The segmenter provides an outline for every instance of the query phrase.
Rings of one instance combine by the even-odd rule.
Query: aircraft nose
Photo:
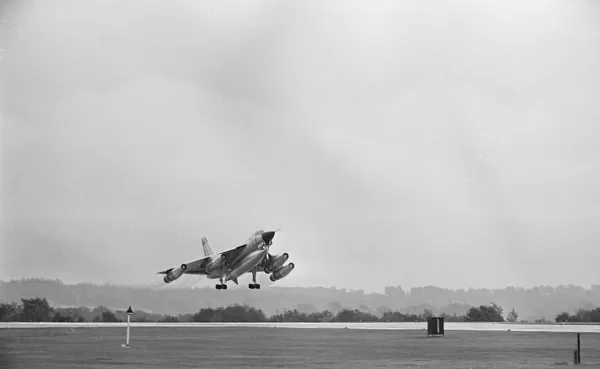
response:
[[[274,238],[275,232],[273,231],[268,231],[270,232],[265,232],[262,234],[262,238],[263,240],[266,244],[270,244],[273,238]]]

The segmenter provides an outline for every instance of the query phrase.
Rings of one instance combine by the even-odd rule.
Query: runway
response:
[[[225,327],[238,328],[248,327],[267,328],[327,329],[380,330],[426,330],[426,322],[394,322],[384,323],[380,322],[372,323],[276,323],[269,322],[258,323],[145,323],[130,323],[131,328],[221,328]],[[471,323],[461,322],[445,322],[445,331],[500,331],[527,332],[589,333],[600,333],[600,324],[532,324],[475,322]],[[95,327],[102,328],[123,328],[128,323],[58,323],[48,322],[40,323],[18,322],[0,322],[0,329],[45,328],[91,328]]]

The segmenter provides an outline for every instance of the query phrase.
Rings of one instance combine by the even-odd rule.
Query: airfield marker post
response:
[[[581,362],[581,357],[580,340],[580,335],[581,334],[577,333],[577,363],[580,364]]]
[[[129,342],[130,328],[130,316],[128,313],[127,318],[127,328],[126,341],[126,345],[129,346]]]
[[[125,345],[121,345],[122,347],[127,348],[129,347],[130,327],[130,316],[134,313],[131,307],[131,305],[126,312],[127,314],[127,324],[126,339],[126,343]]]

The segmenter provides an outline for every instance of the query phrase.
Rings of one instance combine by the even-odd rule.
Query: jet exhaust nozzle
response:
[[[280,268],[276,270],[271,274],[270,279],[273,283],[274,282],[283,278],[287,276],[293,270],[295,266],[294,263],[289,263],[289,264]]]
[[[169,283],[181,277],[187,268],[187,264],[182,264],[181,266],[174,268],[166,275],[165,274],[164,281],[165,283]]]

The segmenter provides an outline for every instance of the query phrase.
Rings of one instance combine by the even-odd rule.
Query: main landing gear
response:
[[[221,275],[219,279],[220,283],[221,284],[216,284],[216,286],[215,286],[217,290],[225,290],[227,289],[227,285],[223,283],[223,275],[221,272]]]
[[[252,271],[252,283],[249,284],[249,288],[252,289],[260,289],[260,284],[256,283],[256,278],[257,268],[255,267]]]

